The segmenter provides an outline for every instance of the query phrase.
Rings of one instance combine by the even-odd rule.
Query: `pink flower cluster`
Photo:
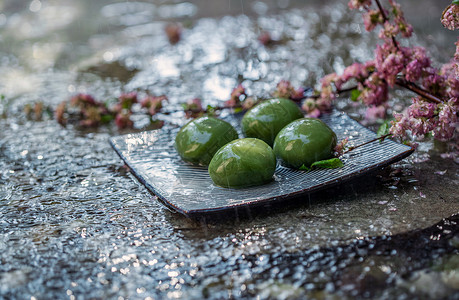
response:
[[[459,102],[459,98],[451,98],[449,101],[439,106],[438,123],[434,131],[434,137],[439,140],[444,141],[450,140],[454,136],[455,132],[458,132],[459,126],[458,122]]]
[[[146,108],[150,116],[153,116],[163,108],[163,102],[167,101],[168,100],[166,96],[165,95],[157,96],[147,95],[141,102],[141,107]]]
[[[228,108],[236,108],[240,109],[247,110],[251,108],[256,105],[259,101],[256,99],[247,95],[245,88],[240,84],[234,88],[231,93],[230,98],[229,100],[225,101],[224,106]]]
[[[303,103],[301,109],[306,112],[308,117],[314,118],[318,118],[321,114],[321,112],[319,109],[315,99],[311,98],[307,98]]]
[[[366,30],[370,31],[375,29],[379,24],[382,28],[378,36],[383,40],[383,44],[377,46],[374,52],[374,60],[364,63],[355,63],[347,67],[341,75],[333,73],[322,78],[320,94],[317,99],[309,98],[303,104],[303,109],[311,116],[318,116],[321,112],[329,108],[333,99],[351,82],[357,85],[351,92],[352,100],[358,100],[368,106],[366,116],[369,120],[385,116],[389,88],[393,88],[396,84],[407,87],[417,87],[413,91],[427,98],[418,97],[413,99],[413,104],[403,112],[394,114],[395,119],[392,123],[391,134],[403,138],[410,134],[416,138],[421,138],[428,134],[432,134],[436,139],[445,140],[453,138],[456,132],[459,90],[459,39],[456,45],[456,53],[452,61],[439,69],[433,67],[425,49],[421,47],[404,47],[396,41],[396,36],[411,37],[413,29],[411,25],[407,23],[399,4],[392,0],[388,0],[390,8],[386,10],[381,7],[379,0],[351,0],[347,3],[351,9],[359,9],[364,11],[364,21]],[[450,5],[444,12],[443,19],[449,26],[456,28],[458,15],[458,5]],[[374,2],[379,9],[370,8]],[[442,102],[438,99],[450,99]],[[428,102],[430,98],[434,103]]]
[[[132,128],[134,124],[130,117],[133,115],[133,108],[134,104],[138,103],[138,96],[135,91],[130,93],[124,93],[119,96],[116,103],[111,107],[106,103],[98,101],[92,96],[88,94],[78,94],[72,97],[69,102],[65,101],[61,102],[57,107],[55,111],[55,118],[61,125],[65,125],[71,117],[76,120],[81,127],[96,127],[104,123],[108,123],[113,120],[119,129]],[[162,102],[168,99],[164,96],[157,97],[148,95],[141,102],[141,107],[146,108],[149,115],[154,116],[162,107]]]
[[[409,37],[412,35],[413,29],[411,25],[405,21],[403,10],[402,12],[400,5],[393,0],[389,0],[390,10],[388,11],[384,9],[371,9],[372,1],[370,0],[350,0],[347,5],[352,9],[362,9],[366,11],[363,16],[364,23],[366,31],[373,31],[378,25],[382,25],[382,28],[379,34],[380,39],[391,40],[400,33],[404,37]]]
[[[349,141],[349,139],[350,138],[346,137],[338,143],[337,144],[334,149],[335,158],[336,157],[338,157],[342,155],[347,149],[347,145]]]
[[[387,83],[380,74],[376,73],[372,73],[363,83],[358,83],[358,89],[361,93],[357,99],[359,99],[364,103],[369,106],[380,105],[387,101],[388,95],[388,87]]]
[[[348,3],[349,8],[352,9],[362,9],[367,8],[371,6],[371,0],[350,0]]]
[[[229,101],[228,99],[224,104],[226,108],[227,107],[232,108],[241,106],[241,101],[243,101],[247,96],[245,89],[242,85],[243,84],[240,84],[234,88],[231,93]]]
[[[293,86],[289,81],[285,80],[280,80],[282,81],[279,81],[273,94],[274,97],[290,99],[296,101],[300,100],[304,98],[304,95],[305,89],[301,87],[296,89]]]
[[[87,94],[77,94],[70,99],[70,106],[76,108],[79,112],[79,125],[85,127],[94,127],[105,121],[106,117],[110,115],[110,112],[104,103],[95,100],[91,95]],[[61,124],[65,124],[67,120],[65,116],[65,111],[66,105],[60,105],[56,111],[56,118]]]
[[[363,17],[365,29],[368,31],[372,31],[378,24],[380,24],[384,23],[384,19],[382,13],[378,10],[368,10],[368,11]]]
[[[451,98],[447,103],[436,104],[425,101],[420,96],[413,99],[412,105],[407,108],[403,113],[395,114],[394,113],[395,121],[391,121],[393,126],[390,129],[390,133],[397,137],[408,138],[410,133],[416,139],[423,139],[427,134],[432,133],[435,138],[442,141],[450,140],[458,129],[458,119],[457,114],[459,110],[458,107],[458,98]]]
[[[186,118],[192,118],[197,117],[203,114],[204,110],[203,108],[201,99],[197,98],[190,98],[192,99],[188,99],[186,103],[182,104],[182,106],[185,112]]]
[[[459,29],[459,5],[454,4],[450,4],[443,12],[441,19],[441,24],[442,22],[443,26],[451,30]]]
[[[390,13],[393,18],[392,26],[395,26],[396,28],[391,30],[393,34],[393,36],[395,36],[400,33],[402,36],[406,38],[411,36],[413,31],[413,30],[412,26],[408,23],[405,20],[403,11],[401,9],[400,5],[393,0],[389,0],[389,3],[391,7]]]

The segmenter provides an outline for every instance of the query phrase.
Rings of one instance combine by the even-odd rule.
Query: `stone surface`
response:
[[[372,56],[371,50],[377,42],[376,36],[364,33],[360,15],[348,12],[344,2],[292,1],[285,8],[285,1],[251,2],[230,1],[225,5],[217,5],[215,1],[189,2],[166,1],[161,3],[96,1],[25,1],[7,0],[0,3],[0,93],[7,96],[0,109],[0,153],[0,298],[139,298],[235,298],[259,295],[264,298],[324,297],[454,297],[457,293],[457,266],[452,258],[457,255],[457,217],[449,217],[458,212],[458,167],[451,159],[440,157],[441,146],[425,141],[412,157],[373,176],[304,199],[304,204],[263,211],[248,211],[246,216],[236,219],[193,222],[167,210],[131,176],[107,142],[109,137],[123,133],[111,126],[89,131],[70,126],[63,128],[45,114],[42,121],[28,120],[22,111],[25,104],[40,101],[52,107],[77,92],[88,92],[102,100],[136,89],[158,95],[167,94],[173,106],[198,96],[210,105],[228,99],[232,88],[241,80],[251,94],[266,97],[280,79],[291,80],[294,85],[312,85],[324,74]],[[448,1],[423,1],[408,8],[408,16],[419,33],[411,42],[429,46],[435,60],[441,62],[453,54],[456,35],[443,30],[438,19]],[[163,27],[170,21],[179,21],[186,25],[180,42],[170,46]],[[261,46],[256,37],[262,31],[269,31],[279,43],[268,47]],[[183,113],[160,117],[171,124],[184,125]],[[338,106],[359,118],[361,112],[343,100]],[[410,95],[404,92],[394,92],[392,101],[407,101]],[[434,225],[449,216],[447,222]],[[389,243],[391,237],[400,243]],[[403,248],[405,240],[410,249]]]

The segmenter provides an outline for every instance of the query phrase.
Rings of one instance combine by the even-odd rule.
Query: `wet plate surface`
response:
[[[115,150],[130,168],[132,172],[145,186],[168,206],[181,213],[191,217],[198,216],[202,214],[219,212],[244,206],[253,206],[266,204],[272,201],[280,201],[329,187],[343,182],[399,160],[408,156],[413,152],[412,148],[389,140],[373,142],[358,148],[348,153],[343,159],[344,167],[336,169],[317,169],[310,172],[298,171],[278,165],[272,182],[265,185],[241,189],[232,189],[222,188],[214,185],[205,167],[192,166],[181,160],[174,147],[174,141],[178,128],[164,129],[120,136],[111,139],[110,141]],[[336,111],[321,118],[335,131],[339,139],[349,136],[350,146],[360,145],[375,138],[376,134],[350,118],[345,114]],[[235,118],[230,120],[236,127],[238,122]]]

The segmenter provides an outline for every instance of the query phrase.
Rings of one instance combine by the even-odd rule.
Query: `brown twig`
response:
[[[348,148],[347,150],[342,153],[345,154],[360,147],[368,144],[378,140],[383,140],[387,137],[391,136],[393,134],[386,134],[382,136],[381,136],[364,143],[360,144],[359,145]]]
[[[444,102],[439,98],[418,86],[414,83],[406,80],[402,78],[397,78],[395,83],[399,86],[406,88],[414,92],[430,101],[438,104]]]
[[[336,94],[339,94],[352,91],[352,90],[357,89],[357,86],[353,86],[348,88],[338,90],[337,89]],[[312,95],[305,98],[308,98],[316,99],[320,98],[320,94],[314,94],[316,95]],[[299,99],[301,100],[305,99],[303,98],[304,99]]]

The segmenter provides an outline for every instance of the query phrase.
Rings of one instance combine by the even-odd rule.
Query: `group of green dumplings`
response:
[[[281,163],[285,166],[298,169],[302,166],[308,166],[317,161],[331,158],[337,141],[335,133],[321,120],[313,118],[304,118],[300,109],[293,101],[281,98],[264,101],[246,112],[242,120],[242,130],[245,137],[240,139],[237,132],[232,125],[220,119],[212,117],[202,117],[192,120],[179,130],[175,140],[175,147],[183,160],[196,165],[208,166],[210,176],[216,185],[229,188],[239,188],[267,183],[272,180],[276,167],[276,157],[280,159]]]

